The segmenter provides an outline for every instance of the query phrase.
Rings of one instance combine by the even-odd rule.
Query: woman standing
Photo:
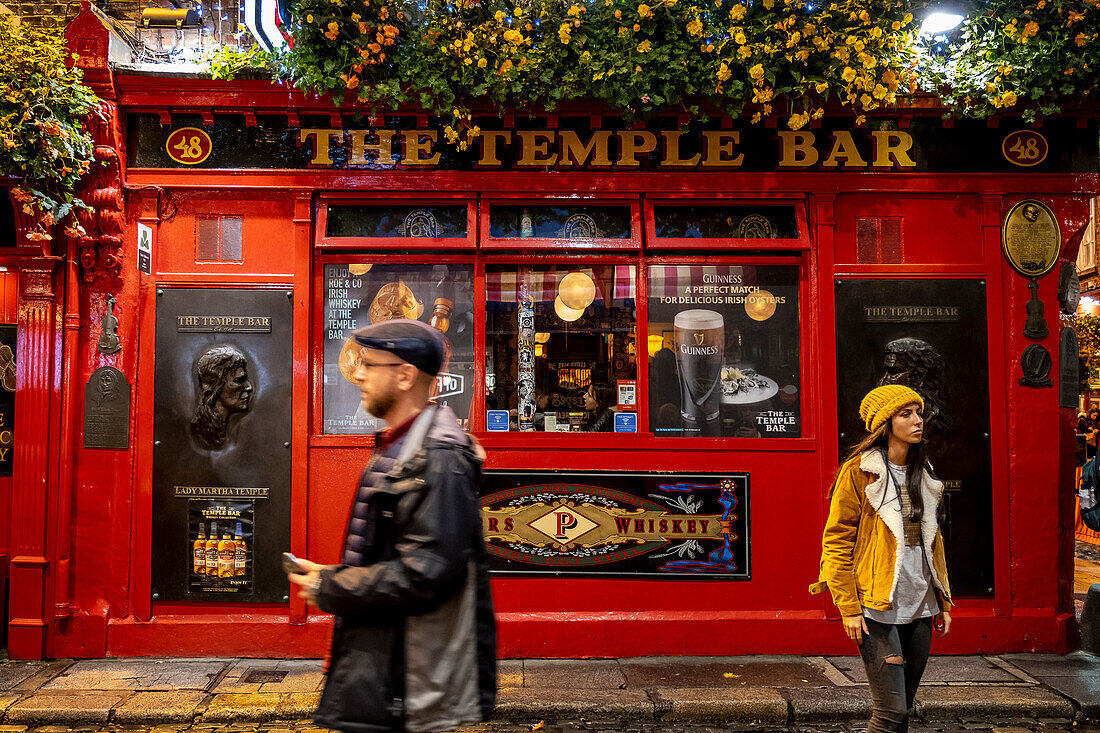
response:
[[[868,732],[907,731],[908,715],[928,658],[933,627],[944,637],[951,629],[951,602],[943,543],[937,515],[943,489],[922,452],[923,400],[914,390],[897,384],[874,388],[861,402],[860,415],[868,431],[841,466],[830,492],[830,512],[824,532],[819,582],[810,588],[815,593],[828,588],[841,614],[844,631],[859,647],[874,700]]]

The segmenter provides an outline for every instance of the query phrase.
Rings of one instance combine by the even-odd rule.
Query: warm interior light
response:
[[[924,19],[921,30],[922,34],[933,36],[943,34],[952,30],[961,24],[965,19],[964,15],[949,12],[937,11],[931,13]]]
[[[595,284],[591,277],[582,272],[574,271],[565,275],[558,284],[558,299],[566,306],[571,309],[582,310],[593,302],[596,291]]]
[[[535,349],[534,353],[537,358],[543,357],[545,353],[545,349],[543,343],[536,342]]]
[[[565,304],[560,296],[555,299],[554,306],[555,312],[560,319],[566,322],[572,322],[577,320],[584,314],[584,308],[578,309],[571,308]]]
[[[771,317],[776,311],[776,301],[774,295],[768,291],[761,289],[747,296],[745,302],[745,309],[748,316],[756,321],[764,321]]]
[[[664,340],[660,334],[649,334],[647,341],[647,347],[649,356],[654,356],[662,348]]]
[[[350,274],[359,276],[365,274],[372,268],[372,264],[349,264],[348,266]]]
[[[538,344],[544,344],[549,340],[550,336],[549,332],[535,332],[535,342]]]

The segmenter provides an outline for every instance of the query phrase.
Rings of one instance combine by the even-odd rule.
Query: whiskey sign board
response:
[[[158,600],[283,602],[287,594],[286,578],[279,565],[279,554],[289,547],[292,301],[283,290],[164,288],[157,297],[156,361],[154,419],[154,536],[152,592]],[[205,556],[200,567],[200,534]]]
[[[493,571],[510,573],[707,578],[718,580],[750,580],[749,474],[741,472],[682,474],[486,470],[481,502],[482,528]]]

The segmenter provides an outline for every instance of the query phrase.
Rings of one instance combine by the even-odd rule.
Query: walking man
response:
[[[330,664],[323,694],[313,720],[320,726],[349,733],[392,731],[435,733],[488,720],[495,701],[495,626],[476,493],[484,454],[477,442],[463,431],[449,408],[429,403],[430,390],[444,360],[445,346],[440,332],[417,320],[397,319],[358,329],[352,336],[361,348],[354,377],[359,386],[364,409],[385,422],[388,428],[376,435],[376,448],[361,477],[348,524],[341,564],[325,566],[299,560],[305,573],[289,575],[309,603],[336,616]]]

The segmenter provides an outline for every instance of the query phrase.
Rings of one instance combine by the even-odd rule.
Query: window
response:
[[[648,339],[649,424],[655,435],[729,437],[797,437],[801,436],[800,405],[798,268],[794,266],[746,266],[726,264],[649,264],[648,269]]]
[[[330,204],[327,209],[326,236],[331,237],[383,238],[434,238],[463,239],[467,237],[467,205],[462,203],[447,205],[340,205]]]
[[[196,222],[196,261],[223,261],[242,262],[242,217],[197,217]]]
[[[799,235],[795,207],[790,205],[756,206],[670,205],[654,206],[655,236],[659,238],[686,239],[708,238],[729,239],[797,239]]]
[[[469,419],[474,383],[474,362],[473,265],[468,263],[388,264],[345,261],[323,265],[324,307],[322,329],[324,361],[323,384],[323,432],[329,434],[373,434],[385,427],[380,420],[366,411],[361,404],[358,389],[352,377],[360,348],[350,337],[355,329],[396,318],[411,318],[425,321],[442,332],[450,348],[449,358],[436,380],[436,402],[450,407],[464,426]]]
[[[491,430],[562,432],[637,432],[634,393],[637,373],[636,354],[635,266],[630,264],[590,264],[538,266],[486,266],[486,388],[487,427]]]

